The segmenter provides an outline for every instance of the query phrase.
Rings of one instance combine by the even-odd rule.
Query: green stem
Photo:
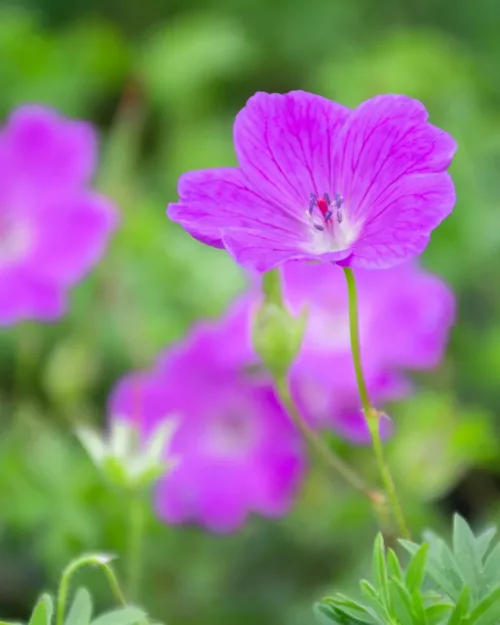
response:
[[[114,571],[108,563],[110,557],[97,554],[88,554],[80,557],[70,562],[63,572],[60,582],[57,599],[56,625],[63,625],[64,621],[67,600],[71,578],[77,570],[85,566],[98,566],[102,569],[108,580],[112,591],[118,602],[125,606],[127,605]]]
[[[358,390],[365,418],[371,434],[375,455],[383,483],[401,536],[405,538],[410,538],[410,533],[408,529],[390,470],[385,457],[379,429],[379,414],[371,403],[362,368],[359,333],[358,308],[356,283],[353,271],[349,268],[343,268],[347,284],[348,294],[350,335],[351,347]]]
[[[349,483],[357,490],[361,492],[366,496],[375,504],[379,504],[381,500],[381,494],[374,490],[370,489],[362,478],[341,459],[333,453],[318,433],[310,427],[297,410],[291,396],[286,376],[275,377],[275,385],[277,389],[282,403],[298,428],[310,446],[326,464],[333,471],[342,475],[345,480]]]
[[[122,591],[117,578],[113,570],[109,565],[103,566],[103,571],[108,580],[109,585],[118,603],[125,607],[128,605],[124,595]]]
[[[142,552],[145,517],[145,511],[142,498],[138,492],[133,491],[130,493],[129,506],[129,524],[128,545],[127,564],[128,568],[127,573],[127,586],[129,599],[136,602],[141,591],[142,566]]]

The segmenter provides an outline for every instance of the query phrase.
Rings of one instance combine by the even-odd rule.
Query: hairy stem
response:
[[[372,405],[363,373],[360,346],[357,293],[355,277],[352,269],[345,267],[344,272],[347,284],[349,309],[349,317],[351,348],[359,396],[362,404],[364,416],[371,434],[373,447],[379,470],[400,534],[405,538],[410,538],[410,533],[408,529],[392,476],[384,454],[383,446],[380,436],[379,420],[380,416],[377,410]]]
[[[110,587],[118,602],[124,606],[128,605],[127,604],[115,574],[109,563],[110,557],[99,554],[88,554],[80,557],[72,561],[64,570],[60,581],[57,598],[56,621],[56,625],[63,625],[65,616],[66,605],[68,596],[70,583],[71,579],[77,570],[85,566],[97,566],[101,568],[108,580]]]

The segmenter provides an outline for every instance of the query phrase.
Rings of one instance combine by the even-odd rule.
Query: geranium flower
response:
[[[382,95],[366,101],[353,110],[314,94],[297,91],[283,95],[262,93],[255,94],[235,118],[234,141],[239,167],[189,172],[179,180],[179,201],[169,206],[168,215],[196,238],[209,245],[225,248],[242,266],[264,272],[291,260],[312,259],[359,268],[388,268],[420,254],[428,243],[431,231],[452,211],[455,201],[454,185],[447,171],[457,146],[450,135],[427,122],[427,112],[422,103],[402,95]]]
[[[107,199],[90,190],[88,186],[96,165],[97,153],[96,135],[92,127],[84,122],[66,120],[55,112],[41,106],[29,105],[15,109],[0,132],[0,325],[6,325],[26,319],[52,320],[62,315],[66,307],[66,298],[69,288],[81,279],[102,257],[109,238],[117,223],[117,212]]]
[[[179,464],[159,482],[156,495],[156,508],[160,518],[170,523],[196,522],[215,532],[229,532],[241,527],[251,512],[270,517],[282,516],[292,504],[304,470],[304,457],[300,435],[279,404],[269,381],[247,371],[246,330],[245,315],[239,306],[235,316],[229,315],[219,323],[198,325],[184,342],[163,353],[152,371],[129,375],[119,382],[110,399],[110,414],[117,418],[124,418],[136,424],[145,440],[157,425],[170,415],[175,415],[176,428],[168,450]]]

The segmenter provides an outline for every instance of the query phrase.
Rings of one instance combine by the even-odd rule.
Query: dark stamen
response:
[[[313,209],[317,202],[317,199],[314,193],[312,193],[310,194],[309,207],[309,214],[312,214]]]
[[[318,198],[315,193],[311,193],[309,197],[309,204],[308,211],[311,218],[314,214],[315,209],[319,209],[325,223],[329,222],[333,216],[335,208],[336,212],[336,217],[338,224],[342,223],[343,217],[341,209],[342,208],[344,199],[337,191],[335,194],[335,200],[332,204],[329,194],[325,192],[322,197]],[[315,229],[319,231],[323,231],[326,229],[322,225],[313,224]]]

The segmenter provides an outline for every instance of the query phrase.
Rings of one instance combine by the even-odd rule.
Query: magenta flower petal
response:
[[[377,316],[376,329],[373,333],[372,351],[384,361],[386,366],[396,366],[400,368],[427,369],[436,367],[442,358],[455,317],[455,300],[452,290],[443,280],[411,263],[406,263],[391,270],[381,272],[382,279],[376,284],[373,280],[373,272],[359,270],[356,273],[362,298],[390,302],[385,313],[381,305]]]
[[[8,169],[13,192],[31,188],[41,196],[57,194],[89,183],[97,162],[97,139],[93,127],[86,122],[67,120],[48,108],[37,105],[25,105],[13,112],[4,128],[1,139],[5,146],[5,150],[8,155]]]
[[[334,158],[335,188],[343,198],[344,221],[348,230],[352,233],[352,255],[345,264],[366,267],[390,267],[422,252],[426,245],[431,231],[451,212],[455,202],[455,194],[452,181],[446,171],[456,150],[456,144],[450,135],[428,123],[426,110],[420,102],[403,96],[386,95],[374,98],[364,103],[353,112],[342,128],[335,146]]]
[[[182,176],[179,181],[178,189],[180,197],[180,203],[169,205],[168,212],[169,217],[180,224],[193,236],[215,247],[223,247],[222,232],[234,228],[257,228],[264,229],[271,223],[273,229],[285,236],[289,235],[294,236],[295,219],[286,213],[280,213],[271,200],[253,188],[243,172],[235,167],[191,172]]]
[[[204,323],[194,328],[186,340],[161,355],[153,371],[125,377],[117,386],[110,399],[110,409],[113,417],[134,420],[146,436],[163,418],[174,415],[177,425],[169,451],[179,462],[178,466],[161,480],[158,488],[156,506],[159,516],[169,523],[198,522],[213,531],[226,532],[238,529],[252,512],[272,517],[284,514],[293,503],[304,468],[302,442],[299,433],[279,404],[267,378],[252,375],[245,367],[254,363],[254,355],[247,350],[248,310],[238,305],[218,323]]]
[[[104,198],[96,194],[85,192],[71,197],[67,197],[38,206],[30,216],[34,240],[29,262],[38,267],[41,274],[61,284],[68,285],[80,280],[103,256],[110,236],[118,224],[118,216],[115,208]]]
[[[93,129],[88,123],[69,120],[42,106],[32,105],[19,108],[10,117],[0,133],[0,281],[4,275],[5,285],[0,283],[0,292],[4,298],[19,298],[19,301],[1,301],[5,314],[0,315],[0,324],[13,323],[17,320],[14,311],[18,310],[18,319],[52,319],[64,313],[67,290],[84,276],[101,258],[105,252],[108,241],[118,222],[118,213],[109,201],[87,189],[96,164],[97,140]],[[8,295],[6,284],[17,283]]]
[[[427,114],[422,104],[404,96],[381,96],[365,102],[354,111],[316,95],[297,91],[283,95],[259,93],[252,97],[235,119],[234,142],[240,167],[193,173],[182,177],[179,186],[179,202],[170,206],[167,213],[196,238],[212,246],[223,247],[243,266],[263,272],[291,260],[310,259],[368,268],[390,267],[418,254],[425,248],[432,230],[452,211],[455,200],[454,186],[446,171],[456,149],[455,141],[446,133],[427,122]]]
[[[165,392],[162,377],[154,372],[136,372],[123,377],[115,386],[109,398],[108,404],[110,413],[115,417],[124,417],[137,425],[146,440],[157,424],[170,415],[171,409],[171,399],[169,393]]]
[[[237,230],[226,230],[222,240],[225,248],[238,263],[244,267],[256,270],[263,273],[289,261],[302,260],[309,257],[300,250],[300,241],[292,232],[288,233],[288,237],[282,236],[280,240],[279,233],[275,228],[269,228],[265,231]],[[342,254],[339,259],[346,258]]]
[[[281,212],[288,212],[295,220],[307,210],[311,193],[319,197],[330,190],[333,177],[332,160],[333,149],[339,130],[349,115],[349,109],[322,97],[301,91],[294,91],[284,95],[259,93],[250,98],[243,110],[237,115],[234,128],[234,143],[240,167],[254,186],[265,196],[277,204],[276,219]]]
[[[22,271],[14,271],[8,268],[0,268],[0,326],[10,325],[18,321],[27,320],[35,318],[47,321],[51,321],[62,315],[66,307],[66,299],[64,291],[61,287],[51,282]]]

